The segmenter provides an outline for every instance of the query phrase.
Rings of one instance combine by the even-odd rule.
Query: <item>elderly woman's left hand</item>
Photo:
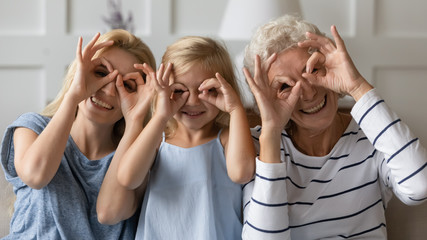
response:
[[[308,60],[306,66],[306,72],[302,76],[307,79],[313,84],[321,86],[342,94],[348,94],[354,97],[356,101],[373,87],[360,75],[346,49],[344,42],[337,31],[335,26],[331,26],[331,32],[334,38],[336,45],[334,43],[331,39],[309,32],[306,34],[308,39],[302,42],[298,43],[298,47],[308,47],[317,49]],[[313,71],[315,65],[321,63],[326,69],[326,75],[318,75]]]

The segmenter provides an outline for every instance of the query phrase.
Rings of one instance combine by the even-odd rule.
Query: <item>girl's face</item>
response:
[[[179,94],[185,91],[189,91],[189,95],[185,104],[178,111],[174,116],[179,125],[184,125],[187,129],[198,130],[207,127],[211,127],[220,111],[217,107],[199,99],[199,94],[201,93],[198,89],[202,82],[207,79],[214,77],[214,74],[207,72],[201,68],[199,64],[195,64],[190,70],[183,74],[174,77],[173,84],[174,94]]]
[[[338,108],[338,94],[328,89],[318,86],[313,85],[301,76],[306,70],[306,63],[310,56],[307,48],[292,48],[279,53],[276,60],[272,65],[268,73],[268,77],[271,83],[275,78],[284,77],[292,79],[295,83],[299,81],[301,85],[302,92],[299,100],[296,105],[291,117],[294,123],[299,127],[311,130],[321,130],[331,125],[332,123]],[[324,67],[319,65],[312,71],[318,74],[324,75],[325,71]],[[284,85],[282,87],[283,91],[291,91],[291,87]]]
[[[79,104],[79,114],[83,114],[92,121],[102,124],[113,125],[123,117],[121,108],[119,95],[116,88],[116,79],[105,85],[90,97]],[[112,47],[100,55],[99,58],[105,58],[109,63],[113,69],[117,69],[120,75],[124,76],[128,73],[138,71],[133,67],[134,63],[138,63],[139,61],[134,55],[122,49],[116,47]],[[110,73],[106,65],[100,64],[94,68],[94,73],[95,79],[104,77]],[[127,91],[136,91],[136,84],[134,80],[128,80],[124,83]]]

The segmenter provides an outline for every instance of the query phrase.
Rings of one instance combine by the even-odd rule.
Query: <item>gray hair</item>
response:
[[[256,55],[260,56],[262,62],[263,62],[274,53],[277,53],[289,48],[295,47],[297,43],[306,39],[306,32],[311,32],[325,36],[318,28],[318,27],[302,19],[298,16],[290,15],[284,15],[267,23],[257,29],[250,42],[245,48],[244,65],[253,75],[254,73],[254,60]]]

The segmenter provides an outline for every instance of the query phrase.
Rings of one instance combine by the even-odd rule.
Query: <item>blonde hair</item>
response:
[[[302,19],[298,16],[294,15],[284,15],[259,27],[254,34],[249,44],[245,47],[244,66],[254,75],[254,60],[256,55],[260,56],[262,62],[263,62],[274,53],[277,53],[289,48],[296,47],[297,43],[306,39],[306,32],[312,32],[322,36],[326,35],[320,31],[317,26]]]
[[[149,47],[139,38],[127,31],[122,29],[114,29],[100,36],[97,41],[98,43],[112,40],[114,42],[113,45],[101,49],[95,53],[94,58],[99,56],[106,51],[114,47],[116,47],[126,51],[135,56],[139,61],[139,63],[148,63],[154,70],[156,67],[155,59]],[[59,92],[54,100],[45,107],[41,114],[48,117],[52,117],[57,111],[72,83],[74,76],[76,72],[77,65],[77,61],[75,59],[70,65],[66,74],[64,80],[62,88]],[[122,117],[115,125],[113,135],[114,139],[118,140],[122,137],[124,129],[124,120]]]
[[[162,58],[162,63],[164,64],[173,63],[173,75],[176,77],[191,71],[192,67],[197,64],[204,70],[212,74],[212,78],[218,72],[232,87],[235,90],[239,97],[241,97],[234,71],[234,67],[229,54],[224,44],[208,37],[194,36],[188,36],[181,38],[170,46],[168,46]],[[215,123],[219,126],[228,126],[229,120],[229,115],[226,113],[221,111],[215,119]],[[175,119],[171,119],[168,123],[165,133],[167,137],[172,135],[176,128],[177,124]]]

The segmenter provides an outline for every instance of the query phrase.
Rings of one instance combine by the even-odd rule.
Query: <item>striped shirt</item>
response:
[[[256,176],[252,181],[244,186],[244,225],[242,239],[293,239],[297,240],[312,239],[353,239],[357,238],[378,239],[386,239],[385,209],[392,193],[409,206],[419,204],[427,199],[427,154],[425,149],[409,129],[377,94],[375,88],[363,96],[354,106],[351,112],[353,119],[344,133],[328,155],[321,157],[308,156],[298,151],[285,131],[282,132],[281,157],[282,163],[269,164],[256,160]],[[261,127],[252,128],[253,137],[258,148]]]

